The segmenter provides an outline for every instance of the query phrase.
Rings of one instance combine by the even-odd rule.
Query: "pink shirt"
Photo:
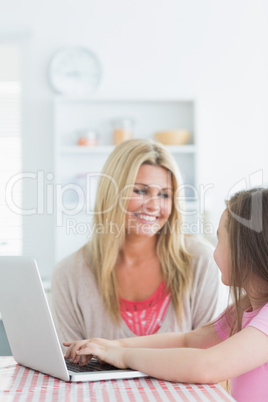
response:
[[[158,288],[152,296],[145,300],[136,302],[127,300],[120,298],[120,306],[121,316],[131,331],[137,335],[140,336],[153,334],[158,331],[161,326],[171,299],[171,294],[167,290],[163,281]]]
[[[260,402],[264,401],[268,401],[268,362],[263,365],[258,367],[257,368],[235,378],[231,380],[231,392],[236,401],[240,402],[251,402],[256,401]],[[254,311],[248,310],[243,314],[242,325],[242,329],[248,326],[253,327],[268,335],[268,303],[259,309]],[[228,338],[229,328],[224,315],[219,321],[214,324],[215,329],[219,336],[224,340]]]

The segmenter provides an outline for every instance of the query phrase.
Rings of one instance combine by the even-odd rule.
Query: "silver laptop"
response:
[[[82,367],[73,364],[71,368],[67,368],[67,363],[64,358],[47,300],[37,265],[34,259],[27,257],[0,257],[0,311],[12,353],[14,358],[19,364],[66,381],[96,381],[108,379],[117,379],[141,377],[146,377],[144,373],[128,369],[118,369],[107,364],[103,365],[99,364],[98,359],[92,359],[89,365]]]

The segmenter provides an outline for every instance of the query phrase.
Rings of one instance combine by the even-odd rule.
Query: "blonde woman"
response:
[[[183,207],[179,202],[178,187],[182,185],[179,169],[171,154],[160,144],[151,141],[138,139],[126,141],[116,147],[109,157],[103,169],[99,182],[92,226],[93,230],[92,238],[84,247],[60,262],[54,270],[52,282],[52,291],[55,321],[60,341],[102,337],[110,339],[167,332],[185,332],[199,327],[211,320],[214,316],[217,305],[219,289],[219,273],[213,261],[213,249],[209,245],[193,236],[185,236],[182,231],[182,215]]]

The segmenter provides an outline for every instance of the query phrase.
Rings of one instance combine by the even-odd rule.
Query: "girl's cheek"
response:
[[[214,251],[213,256],[213,257],[217,265],[218,265],[218,245]]]

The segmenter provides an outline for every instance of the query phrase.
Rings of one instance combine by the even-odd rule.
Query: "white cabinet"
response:
[[[55,260],[57,261],[74,251],[84,244],[90,236],[91,228],[91,213],[94,203],[97,180],[94,174],[100,172],[107,157],[113,148],[113,122],[119,118],[129,118],[134,121],[133,138],[153,138],[154,133],[158,131],[180,128],[189,130],[191,134],[190,139],[187,145],[168,147],[175,158],[181,170],[184,182],[191,186],[196,186],[196,148],[194,110],[194,102],[189,100],[128,100],[62,97],[55,97],[54,104],[55,163],[55,182],[57,186],[57,211],[55,221],[55,245],[56,249]],[[79,132],[88,129],[95,130],[98,134],[98,146],[90,147],[77,145]],[[86,185],[86,177],[88,173],[93,174],[90,178]]]

